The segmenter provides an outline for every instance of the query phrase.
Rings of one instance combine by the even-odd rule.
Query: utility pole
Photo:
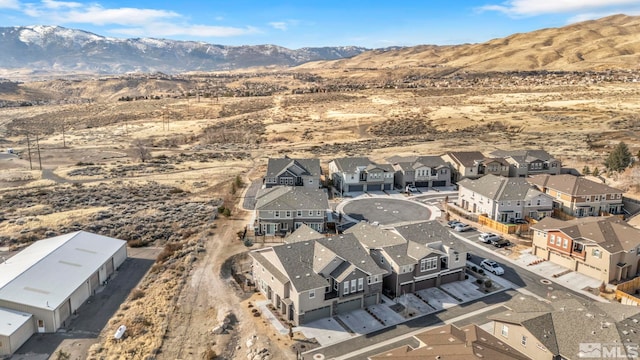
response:
[[[28,150],[28,154],[30,166],[30,170],[33,170],[32,161],[31,155],[30,144],[29,134],[27,132],[27,138]]]
[[[66,148],[65,131],[65,126],[66,120],[63,120],[62,125],[62,130],[63,144],[63,148]]]
[[[39,142],[39,138],[37,134],[36,135],[36,141],[38,156],[40,170],[42,170],[42,166],[40,153]]]

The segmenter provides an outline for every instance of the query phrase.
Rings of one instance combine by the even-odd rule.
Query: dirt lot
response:
[[[376,87],[383,75],[366,80],[335,76],[315,83],[278,79],[280,91],[266,96],[212,98],[200,101],[177,96],[121,102],[108,95],[82,104],[54,104],[0,109],[0,149],[13,148],[19,155],[0,157],[0,247],[17,249],[35,240],[81,229],[128,240],[131,247],[152,246],[162,249],[155,264],[105,325],[98,342],[88,350],[88,359],[153,359],[244,358],[249,350],[254,358],[292,359],[291,340],[277,334],[249,311],[248,297],[229,275],[229,258],[248,250],[236,236],[249,222],[250,213],[241,209],[245,185],[262,176],[268,157],[318,157],[324,162],[339,156],[366,156],[379,161],[393,155],[438,154],[452,150],[477,150],[543,148],[561,159],[566,167],[600,167],[611,146],[625,140],[634,155],[640,150],[640,89],[634,84],[613,81],[584,84],[567,81],[556,83],[535,77],[517,81],[505,76],[500,84],[490,75],[476,83],[446,78],[448,85],[427,77],[419,88]],[[636,168],[608,177],[607,181],[632,193],[639,192],[640,174]],[[125,341],[110,341],[115,329],[123,322],[129,328]],[[219,335],[213,329],[227,321],[227,328]],[[262,76],[259,83],[266,84],[270,78]],[[227,207],[231,216],[222,215]]]

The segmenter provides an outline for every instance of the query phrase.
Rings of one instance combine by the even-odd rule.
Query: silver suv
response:
[[[491,243],[500,240],[501,238],[499,235],[491,233],[483,233],[479,235],[479,240],[485,243]]]

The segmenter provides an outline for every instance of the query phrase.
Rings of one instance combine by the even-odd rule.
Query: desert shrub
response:
[[[483,280],[481,279],[476,279],[476,283],[478,284],[482,284]]]
[[[481,268],[479,269],[478,270],[479,275],[480,274],[484,274],[484,270]]]
[[[145,292],[143,290],[139,289],[134,289],[131,293],[131,300],[136,300],[141,298],[145,296]]]
[[[473,272],[477,272],[478,268],[476,266],[472,266],[471,269]]]
[[[158,256],[156,260],[157,263],[162,263],[164,262],[172,256],[176,251],[181,249],[184,245],[181,243],[168,243],[163,250]]]
[[[486,281],[485,279],[484,286],[487,288],[491,288],[492,286],[492,281],[489,279],[487,279]]]
[[[231,210],[229,208],[225,208],[222,214],[226,217],[232,216],[231,215]]]
[[[218,358],[217,354],[214,350],[210,348],[211,349],[206,350],[203,356],[204,359],[207,360],[213,360]]]
[[[133,248],[142,247],[146,246],[149,243],[145,240],[141,239],[133,239],[135,240],[130,240],[127,242],[129,246]]]

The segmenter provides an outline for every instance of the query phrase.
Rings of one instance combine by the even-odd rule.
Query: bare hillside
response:
[[[597,20],[583,22],[559,28],[552,28],[519,34],[478,44],[447,46],[426,45],[384,52],[374,50],[346,60],[316,62],[303,65],[297,68],[308,69],[326,68],[339,69],[361,68],[394,69],[401,67],[421,67],[441,71],[444,67],[454,70],[483,71],[554,70],[572,71],[599,70],[614,68],[637,69],[640,64],[640,17],[616,15]]]

